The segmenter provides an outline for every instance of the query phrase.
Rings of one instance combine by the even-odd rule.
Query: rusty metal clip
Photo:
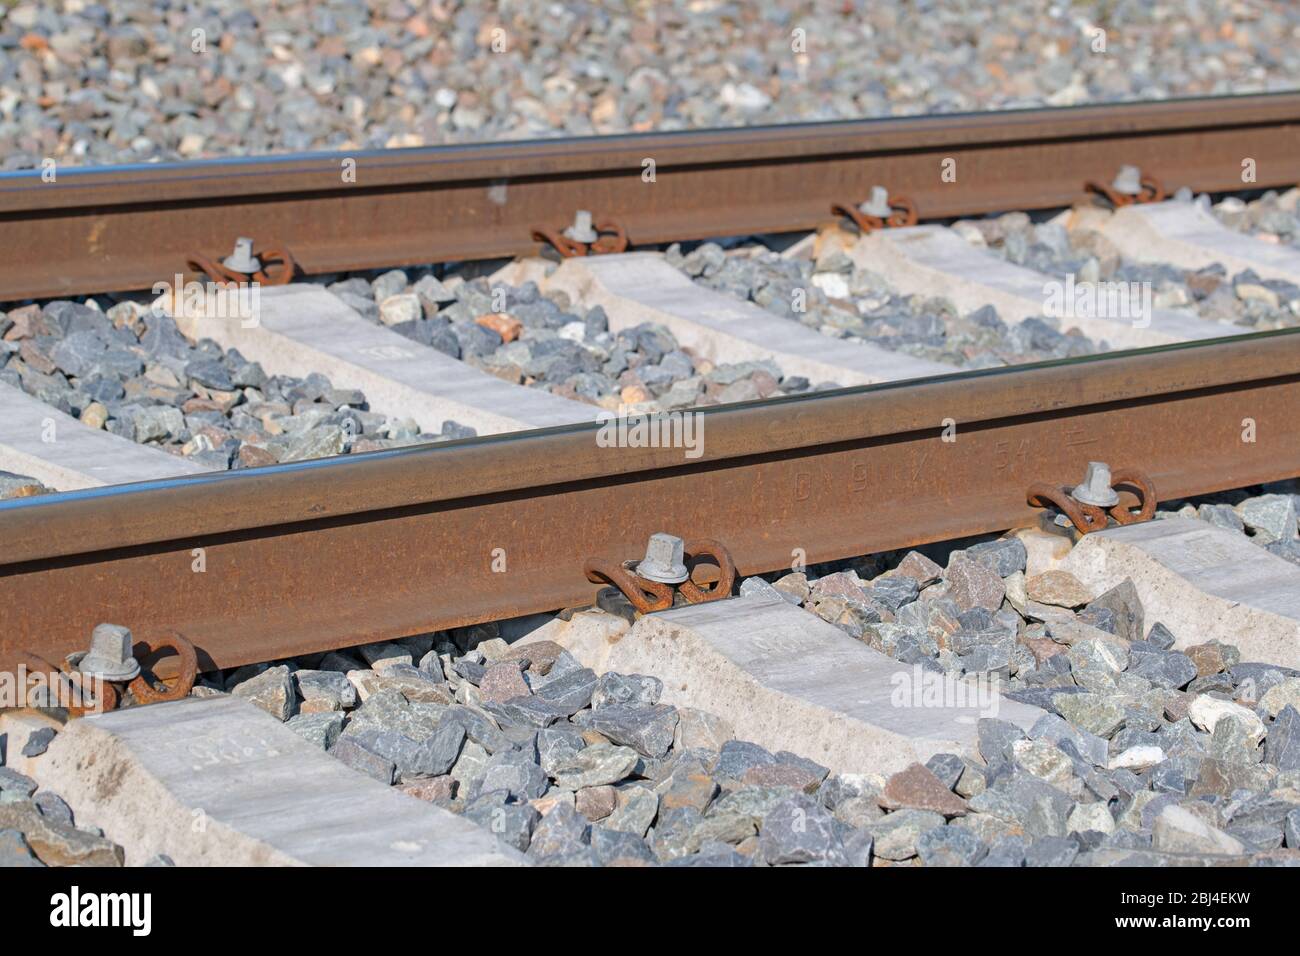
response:
[[[127,683],[89,678],[75,666],[82,654],[69,655],[64,666],[59,667],[30,651],[20,652],[20,660],[32,675],[43,681],[54,701],[76,699],[81,702],[65,707],[70,718],[81,717],[88,713],[104,713],[117,709],[122,702],[124,692],[129,692],[137,703],[146,704],[180,700],[189,695],[197,678],[198,668],[197,653],[192,643],[179,634],[140,643],[146,652],[139,657],[149,657],[155,663],[164,652],[170,650],[179,658],[179,672],[170,685],[143,669]],[[71,685],[74,694],[55,690],[55,681]],[[101,697],[96,699],[89,688],[98,686]]]
[[[564,258],[574,258],[589,255],[623,253],[630,247],[625,228],[617,221],[611,220],[587,221],[588,228],[575,233],[573,227],[557,230],[544,227],[535,227],[532,231],[533,240],[549,244]]]
[[[1169,196],[1162,184],[1156,177],[1142,173],[1134,167],[1125,167],[1111,185],[1092,181],[1085,182],[1085,190],[1102,196],[1116,208],[1164,201]]]
[[[863,235],[882,229],[903,227],[917,225],[918,215],[915,204],[911,199],[902,196],[890,197],[882,190],[873,190],[873,199],[860,205],[849,202],[831,203],[831,213],[849,218]]]
[[[1119,503],[1107,507],[1080,501],[1069,487],[1052,485],[1044,482],[1034,482],[1027,490],[1027,501],[1031,506],[1042,507],[1053,506],[1067,517],[1081,535],[1108,527],[1108,516],[1121,525],[1134,524],[1150,520],[1154,515],[1158,502],[1155,487],[1149,477],[1134,469],[1118,469],[1111,474],[1111,482],[1117,486],[1127,486],[1136,492],[1140,505],[1137,511],[1133,511]]]
[[[186,265],[191,271],[204,273],[220,285],[255,283],[264,286],[280,286],[291,282],[298,270],[298,264],[286,247],[264,249],[249,263],[254,267],[249,271],[243,271],[200,253],[192,253],[186,257]]]
[[[163,637],[151,642],[144,642],[148,653],[140,656],[142,660],[147,656],[156,664],[163,651],[172,650],[179,659],[179,673],[170,686],[155,675],[150,679],[145,670],[130,682],[129,689],[136,701],[142,704],[165,702],[183,699],[189,695],[197,678],[198,667],[196,650],[191,642],[179,634],[175,634],[170,637]]]
[[[66,708],[69,718],[81,717],[88,713],[101,713],[116,709],[120,702],[119,692],[113,684],[103,680],[91,681],[74,668],[58,667],[31,651],[18,651],[18,659],[31,676],[41,681],[49,692],[49,706],[59,706],[58,701],[68,701]],[[90,691],[96,685],[101,695],[97,698]],[[56,688],[56,684],[65,686]],[[74,699],[80,703],[71,703]]]
[[[687,603],[696,604],[720,600],[731,596],[736,574],[734,562],[724,545],[709,539],[697,539],[685,543],[684,550],[690,571],[703,564],[712,563],[718,566],[718,579],[711,584],[698,584],[689,576],[679,584],[660,582],[643,577],[635,572],[636,560],[619,563],[603,559],[591,558],[584,563],[584,573],[591,583],[607,583],[617,588],[640,614],[646,614],[669,609],[674,605],[674,591],[680,592]]]

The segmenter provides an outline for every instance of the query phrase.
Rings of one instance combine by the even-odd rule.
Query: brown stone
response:
[[[500,704],[512,698],[531,695],[531,690],[523,676],[521,669],[522,662],[518,660],[496,662],[487,667],[479,684],[479,689],[482,699],[487,702]]]
[[[258,467],[275,464],[277,460],[271,452],[264,448],[251,444],[246,443],[241,445],[238,454],[238,458],[241,465],[246,468]]]
[[[514,341],[519,335],[523,327],[522,322],[505,313],[490,313],[479,316],[475,319],[476,323],[497,333],[507,343]]]
[[[596,822],[609,816],[617,805],[617,791],[613,786],[607,785],[580,788],[575,794],[575,810],[590,822]]]
[[[935,562],[916,551],[909,551],[893,572],[914,578],[922,588],[939,580],[942,576],[942,570]]]
[[[410,781],[398,785],[397,789],[409,795],[428,802],[443,805],[451,803],[455,796],[458,788],[458,782],[448,774],[435,777]]]
[[[1053,569],[1027,578],[1025,584],[1026,594],[1030,600],[1044,604],[1072,609],[1088,603],[1095,596],[1079,579],[1069,572]]]
[[[808,768],[793,764],[778,763],[751,767],[743,775],[743,784],[770,788],[779,787],[791,787],[809,794],[814,793],[821,785],[822,776]]]
[[[717,784],[707,773],[678,771],[673,773],[667,790],[661,795],[660,806],[662,811],[682,807],[693,807],[701,812],[706,809],[718,790]]]
[[[856,573],[846,571],[827,575],[817,580],[811,584],[811,593],[814,599],[819,600],[826,597],[839,597],[855,603],[865,603],[867,596]]]
[[[797,599],[798,603],[803,604],[809,597],[811,592],[806,575],[802,572],[794,572],[784,576],[773,583],[773,587],[783,594]]]
[[[937,812],[949,817],[963,815],[967,812],[967,803],[946,787],[933,772],[920,763],[916,763],[890,777],[879,799],[880,806],[890,810],[905,809],[916,809]]]
[[[1227,670],[1240,661],[1240,654],[1236,649],[1215,640],[1186,648],[1183,652],[1190,658],[1197,668],[1198,677],[1210,676]]]
[[[524,645],[512,647],[509,654],[501,658],[502,661],[515,660],[522,661],[527,669],[540,676],[545,676],[564,651],[560,645],[552,641],[538,641]]]
[[[1037,663],[1041,664],[1052,657],[1068,651],[1067,647],[1048,638],[1038,638],[1022,637],[1020,642],[1026,646],[1033,655]]]
[[[948,586],[947,595],[963,610],[969,610],[975,607],[982,607],[995,612],[1000,606],[1005,593],[1005,586],[997,574],[983,565],[961,554],[956,554],[950,561],[945,575]]]

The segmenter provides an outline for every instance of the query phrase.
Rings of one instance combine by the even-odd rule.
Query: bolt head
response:
[[[564,235],[573,241],[590,244],[597,240],[598,235],[593,227],[592,214],[587,210],[578,210],[575,215],[574,223],[564,230]]]
[[[893,213],[888,201],[888,192],[885,187],[877,185],[872,187],[870,198],[859,206],[859,210],[866,215],[884,219],[889,217]]]
[[[252,254],[253,242],[251,238],[241,237],[236,240],[232,254],[224,259],[222,264],[231,270],[250,275],[260,270],[261,266],[260,260]]]
[[[663,583],[682,583],[688,579],[689,573],[684,563],[684,544],[682,538],[666,533],[655,533],[650,537],[647,547],[645,557],[636,567],[636,573],[646,579]]]
[[[112,682],[121,682],[134,679],[140,672],[139,664],[132,655],[133,641],[131,631],[124,626],[107,623],[101,623],[94,628],[89,652],[78,662],[77,667],[82,673]]]
[[[1112,184],[1112,189],[1121,194],[1135,196],[1141,192],[1141,174],[1138,166],[1126,165],[1121,167]]]
[[[1089,462],[1083,482],[1075,487],[1071,493],[1074,498],[1082,503],[1102,507],[1111,507],[1119,503],[1119,497],[1111,485],[1111,470],[1106,462]]]

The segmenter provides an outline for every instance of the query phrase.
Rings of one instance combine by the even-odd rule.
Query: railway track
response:
[[[1049,861],[1151,862],[1168,853],[1261,859],[1278,847],[1229,817],[1209,837],[1175,814],[1156,828],[1125,778],[1186,754],[1135,755],[1168,724],[1194,725],[1215,761],[1222,706],[1258,703],[1280,722],[1297,676],[1296,616],[1284,602],[1214,580],[1225,567],[1263,567],[1273,593],[1295,577],[1295,506],[1286,483],[1300,474],[1300,251],[1230,231],[1188,200],[1066,210],[1050,224],[1121,280],[1138,268],[1196,276],[1200,297],[1118,316],[1095,308],[1053,316],[1045,290],[1075,281],[1069,258],[1027,257],[955,217],[1067,207],[1125,165],[1139,165],[1155,193],[1240,189],[1242,155],[1256,159],[1259,188],[1296,183],[1300,95],[390,153],[358,157],[356,183],[335,182],[338,156],[216,163],[0,177],[0,236],[24,237],[0,278],[0,297],[12,300],[145,289],[244,236],[291,251],[303,281],[321,273],[518,255],[483,281],[438,269],[381,297],[336,276],[264,290],[257,321],[170,305],[174,326],[127,307],[110,319],[117,332],[171,343],[175,383],[158,372],[143,389],[184,390],[185,454],[166,455],[137,413],[130,430],[87,427],[86,408],[42,405],[65,360],[40,344],[99,321],[73,310],[12,309],[2,461],[62,492],[0,501],[0,660],[8,670],[64,661],[105,621],[127,625],[161,683],[123,685],[138,701],[229,689],[276,715],[356,769],[477,819],[499,808],[468,769],[448,783],[470,740],[505,783],[515,850],[592,861],[733,857],[667,809],[717,810],[712,790],[701,806],[666,754],[716,744],[737,787],[792,781],[807,794],[871,763],[881,787],[822,801],[843,826],[866,825],[871,841],[837,832],[823,850],[843,863],[885,860],[976,858],[1014,836]],[[1008,829],[972,806],[1001,745],[1039,754],[1052,717],[1103,751],[1080,779],[1145,845]],[[862,704],[923,655],[937,673],[1008,679],[1002,724],[976,726],[970,707],[944,705],[929,723]],[[77,757],[111,745],[133,769],[172,726],[129,709],[61,734],[43,773],[78,806],[93,806]],[[634,837],[576,851],[563,828],[645,812],[614,786],[632,774],[672,796]],[[582,208],[641,252],[538,260],[535,233],[556,232]],[[1147,687],[1174,692],[1143,732],[1097,714],[1140,660]],[[882,184],[930,223],[859,231],[829,220]],[[501,735],[555,728],[573,766],[520,769]],[[250,860],[337,861],[322,849],[230,822]],[[822,227],[783,252],[643,246]],[[585,727],[632,764],[612,780],[584,764],[558,727]],[[1202,640],[1189,608],[1255,608],[1221,635],[1245,654],[1230,662]],[[878,810],[975,820],[973,834],[898,841],[899,819]],[[258,402],[240,434],[260,423],[282,443],[246,441],[210,471],[232,413]],[[656,579],[645,542],[665,532],[694,559],[687,583],[671,566]],[[742,856],[801,863],[797,838],[766,837],[754,818]],[[534,345],[509,362],[511,345],[560,341],[577,374],[552,380]],[[417,726],[457,753],[413,755],[382,735]],[[1198,534],[1234,535],[1222,504],[1259,540],[1215,539],[1197,565],[1177,560]],[[183,808],[199,798],[163,772],[130,770]],[[814,321],[762,291],[821,290]],[[339,443],[295,446],[295,419],[312,415]],[[1096,709],[1058,700],[1059,656]],[[524,862],[451,828],[477,862]],[[165,827],[135,841],[131,856],[177,852]],[[1279,731],[1260,752],[1283,775],[1296,758]],[[1097,831],[1095,801],[1073,801],[1069,833]],[[294,736],[264,740],[329,778]],[[1190,660],[1195,674],[1171,685],[1131,644],[1173,669]],[[617,348],[637,356],[618,372],[581,362]],[[1112,482],[1076,488],[1090,461],[1110,465]],[[1145,524],[1160,502],[1186,502],[1182,518]],[[183,725],[200,702],[159,703]],[[225,860],[217,842],[194,850],[193,863]],[[662,443],[617,429],[667,425]],[[11,736],[40,734],[45,719],[25,717]],[[1254,747],[1268,732],[1234,711]],[[1213,774],[1180,766],[1190,792]],[[446,862],[426,846],[398,860]],[[472,314],[501,287],[506,306]],[[897,331],[902,322],[925,322],[929,336]],[[574,701],[547,685],[577,682]],[[1123,641],[1124,667],[1105,647]],[[955,183],[938,171],[955,156]]]

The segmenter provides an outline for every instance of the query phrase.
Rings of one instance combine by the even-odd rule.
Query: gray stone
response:
[[[917,855],[925,866],[951,867],[976,865],[983,859],[988,849],[975,833],[966,828],[942,826],[925,831],[916,840]]]
[[[1000,578],[1006,578],[1018,571],[1024,571],[1026,567],[1027,553],[1023,542],[1016,536],[977,544],[965,550],[966,556],[990,569]]]
[[[618,783],[631,774],[638,762],[638,754],[630,748],[601,743],[597,743],[576,751],[569,756],[556,759],[547,769],[559,787],[576,790],[583,788]]]
[[[639,753],[648,757],[663,757],[671,747],[677,722],[676,709],[669,705],[640,706],[625,704],[606,704],[598,709],[580,712],[574,719],[577,723],[598,731],[615,743],[633,747]]]
[[[549,780],[544,770],[521,751],[503,751],[495,754],[488,760],[478,784],[478,792],[483,793],[500,790],[507,791],[512,799],[520,801],[539,798],[545,794],[549,786]]]
[[[870,591],[872,598],[891,611],[896,611],[901,607],[915,600],[919,592],[919,585],[916,579],[903,574],[879,576],[871,582]]]
[[[394,761],[378,754],[369,749],[354,736],[340,736],[329,750],[330,754],[351,768],[369,776],[386,785],[392,785],[396,778],[396,766]]]
[[[432,735],[420,742],[408,768],[411,777],[436,777],[449,773],[459,757],[466,740],[466,732],[463,724],[455,721],[442,721]],[[407,778],[407,773],[403,772],[403,778]]]
[[[1265,751],[1264,758],[1268,763],[1275,765],[1282,771],[1293,771],[1300,770],[1300,711],[1288,704],[1281,711],[1270,726],[1264,744]]]
[[[648,788],[634,785],[620,788],[618,792],[619,802],[613,812],[603,821],[602,826],[608,829],[630,833],[643,838],[658,814],[659,802],[658,794]]]
[[[75,826],[74,814],[67,802],[58,794],[48,790],[41,790],[35,794],[33,801],[43,817],[70,826]]]
[[[936,754],[926,761],[925,766],[950,790],[955,787],[965,768],[965,763],[960,756],[948,753]]]
[[[1068,867],[1073,863],[1079,851],[1079,846],[1073,839],[1066,837],[1053,837],[1049,836],[1034,840],[1025,853],[1025,866],[1030,867]]]
[[[1113,614],[1116,627],[1115,634],[1126,641],[1137,641],[1142,639],[1144,632],[1144,609],[1131,578],[1125,578],[1122,582],[1100,595],[1088,604],[1089,609],[1101,608],[1110,610]]]
[[[609,828],[603,825],[595,825],[590,830],[590,845],[602,866],[617,865],[653,865],[656,861],[654,855],[642,837],[633,833]]]
[[[325,670],[297,670],[294,675],[298,693],[304,701],[300,708],[305,714],[322,711],[339,711],[355,707],[357,703],[356,687],[346,678],[344,673]]]
[[[610,672],[600,676],[591,696],[591,705],[594,710],[612,705],[627,705],[635,707],[648,707],[658,703],[663,689],[662,681],[655,677],[636,674],[626,675]]]
[[[473,708],[462,705],[453,705],[446,708],[438,723],[455,722],[464,728],[467,738],[484,748],[490,755],[503,750],[515,749],[515,745],[487,715]]]
[[[466,809],[464,816],[488,830],[508,845],[522,852],[527,852],[533,835],[543,816],[532,806],[526,803],[518,804],[497,805],[487,804]]]
[[[1059,746],[1064,741],[1068,741],[1082,758],[1088,761],[1095,767],[1106,767],[1108,763],[1108,746],[1105,739],[1075,728],[1057,714],[1046,714],[1034,724],[1029,733],[1030,738],[1036,740],[1047,740]]]
[[[293,679],[288,666],[280,665],[269,669],[237,685],[231,692],[234,696],[246,699],[281,722],[287,721],[295,711],[296,699]]]
[[[36,792],[38,786],[35,780],[8,767],[0,767],[0,793],[11,799],[26,799]]]
[[[944,825],[944,818],[941,814],[920,810],[907,809],[888,814],[878,821],[867,826],[866,830],[874,837],[874,852],[876,856],[896,862],[909,859],[917,855],[917,841],[923,833]]]
[[[1152,626],[1146,637],[1147,642],[1153,644],[1160,649],[1168,651],[1172,649],[1176,641],[1175,635],[1161,622],[1156,622]]]
[[[1247,499],[1236,506],[1236,510],[1247,528],[1253,532],[1256,539],[1262,539],[1263,543],[1295,539],[1297,532],[1297,516],[1294,498],[1289,495],[1268,495]]]
[[[35,855],[21,832],[16,829],[0,829],[0,868],[12,868],[41,867],[46,866]]]
[[[286,722],[286,726],[304,739],[318,746],[323,750],[329,750],[337,740],[343,728],[345,717],[343,713],[336,711],[297,714]]]
[[[997,839],[990,847],[988,853],[976,866],[994,868],[1015,868],[1024,866],[1025,862],[1027,845],[1024,837],[1017,835],[1009,835]]]
[[[1284,825],[1285,844],[1288,848],[1295,849],[1300,849],[1300,807],[1286,814]]]
[[[783,800],[771,809],[763,819],[759,830],[758,852],[768,865],[783,865],[827,861],[847,863],[836,822],[830,813],[808,796],[797,795]]]
[[[546,727],[571,715],[568,706],[555,703],[538,696],[520,696],[501,703],[485,703],[485,709],[504,725],[509,724],[540,728]]]
[[[746,772],[752,768],[778,763],[776,756],[757,744],[740,740],[730,740],[723,745],[716,769],[717,775],[739,779],[743,778]]]
[[[1152,644],[1141,643],[1130,646],[1130,656],[1129,671],[1145,679],[1155,686],[1170,689],[1176,689],[1184,687],[1198,676],[1196,666],[1189,657],[1179,652],[1155,650]]]
[[[547,683],[536,691],[537,696],[550,703],[560,710],[565,712],[565,716],[570,716],[593,702],[593,693],[598,687],[597,674],[588,668],[578,668],[562,675]]]
[[[25,757],[36,757],[45,753],[50,743],[58,733],[54,727],[40,727],[31,732],[21,751],[21,755]]]
[[[528,857],[540,862],[551,863],[590,843],[591,825],[570,806],[562,803],[558,805],[536,825],[528,851]]]
[[[1017,741],[1025,738],[1025,733],[1020,727],[1010,722],[993,718],[980,718],[977,724],[978,744],[980,756],[990,765],[998,761],[1011,759],[1011,747]]]
[[[580,731],[570,726],[562,725],[543,728],[536,732],[535,743],[539,764],[553,777],[557,768],[563,765],[587,745]]]

